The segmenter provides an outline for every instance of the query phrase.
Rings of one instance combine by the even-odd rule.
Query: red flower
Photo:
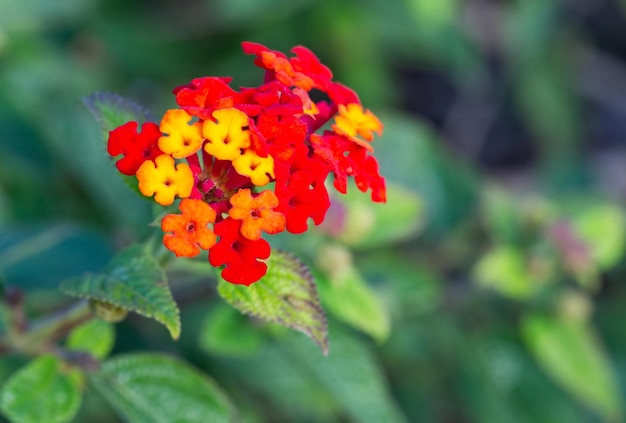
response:
[[[161,132],[156,124],[149,122],[143,124],[140,133],[137,133],[138,123],[131,121],[109,132],[107,148],[108,152],[111,156],[125,155],[116,162],[116,166],[121,173],[131,176],[134,175],[145,160],[153,160],[162,153],[158,146],[158,141],[161,136]]]
[[[253,241],[246,238],[241,234],[241,228],[242,222],[231,218],[227,218],[221,222],[216,224],[214,228],[215,232],[220,238],[219,242],[209,251],[209,262],[215,267],[226,265],[221,274],[226,281],[236,284],[248,285],[259,280],[267,271],[267,265],[260,259],[267,259],[270,254],[270,246],[268,242],[261,238]]]

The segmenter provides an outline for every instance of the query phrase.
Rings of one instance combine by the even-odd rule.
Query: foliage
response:
[[[626,400],[626,341],[621,324],[626,314],[626,216],[624,86],[626,1],[608,0],[592,5],[560,0],[503,1],[409,0],[401,2],[261,1],[144,2],[60,1],[0,2],[0,284],[0,419],[16,422],[128,422],[205,421],[403,422],[412,421],[516,422],[622,422]],[[138,194],[137,179],[119,174],[106,153],[107,132],[130,120],[159,122],[150,113],[173,108],[168,89],[203,75],[234,75],[233,87],[258,85],[262,79],[240,52],[240,41],[251,40],[284,51],[300,44],[311,48],[384,124],[384,134],[373,146],[387,185],[387,203],[375,204],[352,184],[345,195],[333,195],[325,223],[297,236],[281,233],[267,237],[272,249],[266,276],[248,287],[227,283],[204,258],[174,260],[161,246],[160,219],[177,207],[157,210]]]

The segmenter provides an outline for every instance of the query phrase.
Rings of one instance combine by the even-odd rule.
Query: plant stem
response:
[[[37,320],[28,325],[25,331],[16,330],[10,327],[5,338],[0,338],[0,345],[6,345],[8,349],[20,352],[29,355],[37,355],[52,350],[56,341],[78,325],[92,318],[94,314],[87,300],[82,300],[69,307],[56,313]]]

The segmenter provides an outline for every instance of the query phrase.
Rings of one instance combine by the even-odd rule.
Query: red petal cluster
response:
[[[160,125],[145,123],[140,134],[136,133],[137,123],[131,121],[110,132],[109,154],[125,156],[116,163],[122,173],[133,175],[144,161],[166,154],[177,160],[185,160],[193,176],[193,188],[187,202],[202,202],[211,207],[194,206],[194,210],[206,210],[207,218],[195,214],[192,222],[201,222],[202,228],[212,223],[216,242],[198,243],[195,224],[189,226],[190,217],[173,218],[171,214],[165,217],[166,247],[189,249],[189,255],[208,245],[210,264],[223,267],[222,277],[232,283],[248,285],[260,279],[268,270],[263,260],[270,256],[270,246],[261,233],[275,233],[286,230],[292,233],[305,233],[311,219],[316,226],[323,222],[330,204],[325,180],[332,172],[335,188],[342,193],[346,193],[348,176],[353,177],[359,190],[371,193],[372,201],[385,202],[385,180],[380,176],[372,145],[373,133],[381,134],[383,124],[368,110],[364,110],[355,91],[332,80],[332,72],[307,48],[300,46],[293,48],[291,57],[257,43],[243,42],[243,52],[255,56],[254,63],[266,71],[264,83],[259,86],[234,89],[228,77],[201,77],[173,90],[179,109],[169,110]],[[313,102],[309,95],[311,89],[325,93],[327,100]],[[332,132],[314,133],[335,116]],[[180,222],[181,228],[172,229],[171,222]],[[167,185],[168,180],[157,182]],[[153,175],[164,177],[162,172]]]

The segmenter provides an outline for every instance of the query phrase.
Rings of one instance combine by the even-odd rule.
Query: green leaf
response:
[[[134,121],[139,124],[138,131],[142,123],[147,122],[153,122],[157,120],[148,110],[139,104],[131,100],[117,94],[104,92],[96,92],[82,99],[84,103],[96,119],[101,128],[102,134],[102,139],[106,145],[110,131],[130,121]],[[130,176],[119,173],[124,183],[144,198],[138,189],[137,181],[135,176]]]
[[[168,356],[144,353],[146,354],[130,354],[119,356],[105,362],[97,373],[90,375],[90,379],[95,387],[126,420],[132,423],[162,423],[233,422],[235,414],[229,400],[212,379],[183,362]]]
[[[414,237],[419,231],[423,223],[423,201],[416,193],[398,185],[387,184],[387,202],[383,204],[372,203],[368,196],[357,190],[355,186],[351,186],[346,195],[337,198],[345,208],[345,215],[342,219],[345,225],[338,234],[338,239],[352,247],[365,248],[379,247],[394,243]]]
[[[303,332],[319,345],[324,354],[328,354],[327,325],[326,318],[320,303],[315,284],[308,268],[295,257],[282,251],[274,251],[267,261],[268,267],[268,272],[261,280],[247,287],[240,285],[231,284],[221,279],[218,285],[218,292],[226,301],[243,313]]]
[[[31,362],[26,366],[14,373],[4,386],[0,395],[0,406],[3,413],[14,423],[38,423],[42,422],[53,423],[68,422],[74,417],[80,407],[82,395],[79,388],[80,374],[77,370],[66,370],[61,360],[51,355],[44,355]]]
[[[476,265],[473,274],[478,283],[483,286],[492,288],[504,295],[516,299],[525,299],[531,296],[537,287],[533,282],[526,267],[525,259],[521,252],[513,247],[503,246],[496,246],[482,257]]]
[[[77,327],[69,334],[66,345],[68,349],[87,352],[97,359],[104,359],[111,351],[113,347],[115,338],[114,326],[111,324],[100,319],[93,319]]]
[[[538,362],[549,375],[565,389],[577,397],[584,403],[610,421],[620,421],[623,414],[619,391],[608,358],[600,346],[594,331],[585,321],[560,317],[553,317],[537,314],[533,314],[526,317],[522,323],[522,332],[526,343]]]
[[[332,259],[350,253],[342,252],[341,247],[330,246],[323,249],[318,259],[320,267],[324,269],[326,277],[318,278],[318,286],[322,302],[329,312],[338,319],[366,333],[379,342],[383,342],[388,338],[391,324],[389,316],[375,294],[368,285],[359,272],[350,262],[337,262]]]
[[[105,92],[97,92],[83,98],[83,101],[100,125],[103,133],[103,139],[106,141],[109,131],[130,121],[135,121],[140,124],[144,122],[153,122],[157,120],[146,108],[135,102],[118,94]]]
[[[248,356],[253,355],[259,351],[263,344],[264,338],[259,329],[253,327],[249,317],[243,315],[228,305],[221,303],[216,306],[207,317],[203,325],[200,336],[200,346],[206,351],[210,353],[232,357],[237,356]]]
[[[406,420],[391,397],[387,384],[382,371],[373,354],[362,342],[346,333],[337,326],[332,326],[330,332],[330,341],[334,350],[325,358],[321,359],[314,349],[309,345],[292,336],[287,336],[283,340],[291,351],[310,373],[312,378],[322,384],[355,422],[364,423],[375,423],[384,422],[388,423],[405,422]]]
[[[166,326],[173,338],[178,339],[180,332],[180,324],[179,311],[168,286],[165,273],[158,263],[140,245],[134,245],[121,252],[109,265],[106,272],[69,280],[61,284],[61,289],[68,295],[105,302],[156,320]]]
[[[594,204],[594,205],[583,208],[577,212],[573,218],[573,227],[576,233],[582,240],[589,249],[590,255],[599,268],[603,270],[608,270],[618,262],[623,255],[626,244],[626,217],[621,208],[610,204]]]
[[[4,230],[0,236],[0,274],[8,283],[18,286],[23,289],[57,289],[58,283],[65,279],[89,272],[98,271],[104,267],[111,256],[110,247],[103,238],[73,225],[59,224],[43,228],[36,228],[16,230]]]

